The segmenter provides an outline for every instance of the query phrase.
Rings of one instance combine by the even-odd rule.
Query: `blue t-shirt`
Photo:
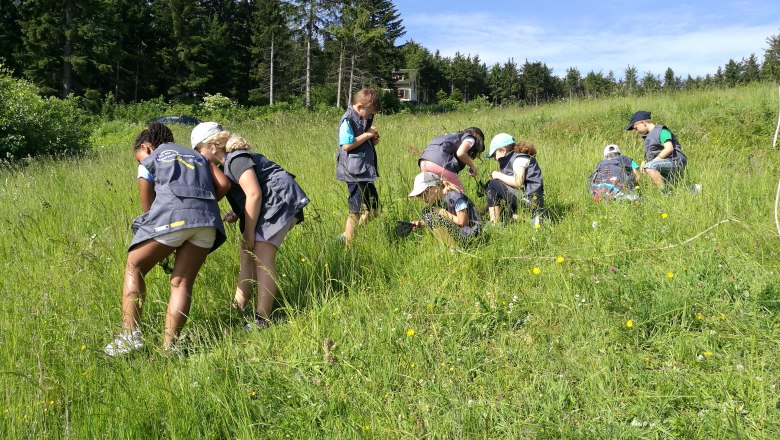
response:
[[[455,205],[455,209],[456,213],[468,209],[468,204],[465,198],[461,198],[456,201]]]
[[[353,131],[349,122],[345,119],[342,123],[339,129],[339,145],[344,145],[351,144],[355,142],[355,137]]]

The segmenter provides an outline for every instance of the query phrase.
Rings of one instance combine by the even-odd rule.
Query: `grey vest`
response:
[[[336,160],[336,178],[341,181],[348,182],[373,182],[379,177],[376,150],[371,140],[367,140],[362,144],[348,152],[343,150],[339,144]],[[364,133],[370,126],[370,121],[366,120],[350,106],[341,118],[339,122],[339,130],[344,121],[348,121],[356,138]]]
[[[138,229],[131,243],[129,249],[142,242],[175,231],[198,227],[214,227],[217,231],[216,239],[212,251],[221,245],[226,239],[219,208],[214,195],[215,190],[211,178],[209,161],[192,149],[171,143],[161,145],[140,163],[154,176],[155,198],[149,211],[135,219]]]
[[[457,201],[462,198],[466,200],[468,206],[467,211],[469,218],[469,222],[466,226],[470,227],[474,234],[478,233],[481,227],[481,222],[476,208],[474,204],[466,195],[454,190],[449,190],[442,198],[441,203],[443,208],[453,215],[457,215],[456,209],[455,209]]]
[[[230,166],[234,159],[242,156],[251,158],[254,163],[254,169],[261,191],[261,200],[262,204],[255,231],[267,240],[285,226],[300,211],[309,203],[309,199],[301,188],[294,180],[295,176],[261,154],[245,150],[239,150],[227,154],[225,158],[224,171],[233,184],[228,195],[228,201],[241,222],[240,227],[243,233],[244,226],[246,195],[238,183],[241,176],[233,175]]]
[[[457,132],[439,136],[430,141],[428,145],[418,160],[418,166],[420,161],[425,160],[429,161],[442,167],[447,170],[457,174],[465,168],[466,164],[461,162],[457,157],[457,151],[464,139],[471,136],[464,132]]]
[[[524,194],[529,195],[543,195],[544,191],[542,175],[542,172],[534,156],[513,152],[498,160],[501,173],[505,174],[509,176],[514,176],[513,164],[515,159],[523,157],[530,159],[530,163],[526,169],[523,183],[524,187]]]
[[[598,163],[592,175],[591,184],[607,183],[611,184],[619,191],[624,191],[634,190],[637,184],[634,175],[633,170],[631,165],[632,159],[628,157],[620,155],[604,159]]]
[[[669,128],[662,125],[656,125],[644,138],[644,148],[645,160],[648,161],[655,159],[660,153],[664,147],[660,140],[661,131],[665,128]],[[683,154],[681,146],[674,133],[670,131],[674,148],[673,153],[667,158],[676,162],[684,167],[687,163],[687,157]]]

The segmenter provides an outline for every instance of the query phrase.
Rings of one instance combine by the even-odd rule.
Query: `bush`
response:
[[[386,114],[391,114],[396,113],[401,110],[402,106],[401,102],[398,98],[395,92],[391,91],[383,91],[381,95],[380,101],[381,111]]]
[[[38,89],[33,85],[23,80],[12,78],[7,70],[0,66],[0,158],[10,160],[31,156],[68,154],[82,152],[89,149],[89,119],[79,108],[73,99],[42,98],[38,93]]]

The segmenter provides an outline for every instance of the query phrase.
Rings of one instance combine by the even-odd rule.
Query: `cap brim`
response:
[[[633,127],[635,122],[633,121],[632,121],[626,126],[625,130],[628,131],[630,131],[634,129],[634,127]]]
[[[409,198],[414,197],[416,197],[423,193],[427,187],[426,188],[418,189],[416,188],[411,191],[408,196]]]
[[[494,152],[485,154],[484,157],[485,158],[492,158],[494,156],[495,152],[494,150]]]

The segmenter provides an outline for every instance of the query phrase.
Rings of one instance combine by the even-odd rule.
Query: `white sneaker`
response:
[[[132,351],[137,350],[143,347],[143,340],[141,332],[138,329],[130,333],[123,332],[117,335],[114,341],[110,343],[105,347],[104,352],[109,356],[117,356],[126,354]]]

